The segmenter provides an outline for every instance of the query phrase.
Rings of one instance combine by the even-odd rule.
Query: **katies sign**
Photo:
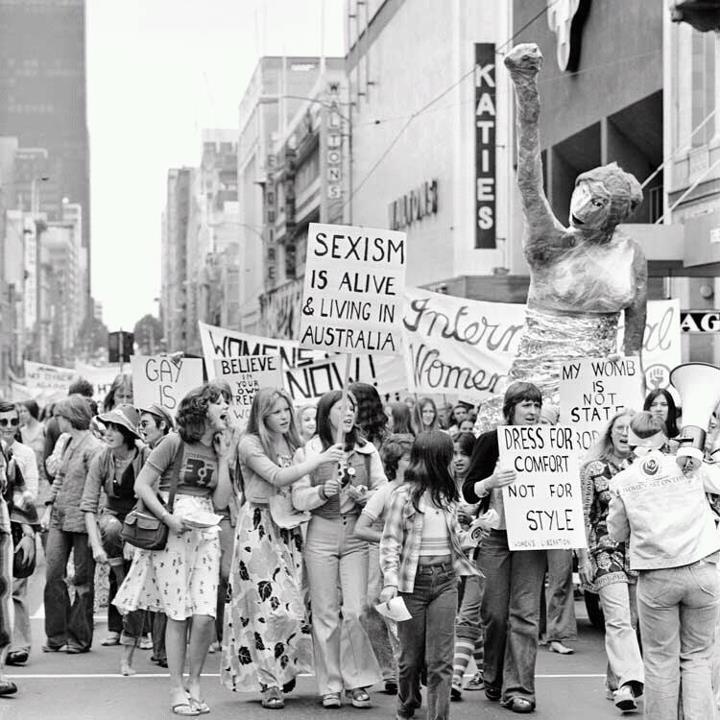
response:
[[[496,245],[495,225],[496,203],[496,93],[495,70],[495,45],[491,43],[476,43],[475,48],[475,102],[474,106],[475,124],[475,192],[476,196],[475,211],[475,249],[494,249]]]

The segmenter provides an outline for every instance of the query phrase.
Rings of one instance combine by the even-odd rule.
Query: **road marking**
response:
[[[7,676],[16,679],[93,679],[120,679],[127,681],[129,678],[118,673],[99,673],[55,674],[49,673],[47,674],[13,674]],[[583,679],[604,678],[607,676],[604,674],[539,674],[535,676],[538,679]],[[166,673],[138,673],[130,677],[143,679],[152,678],[159,679],[161,678],[166,679],[170,675]],[[203,673],[201,677],[208,678],[220,678],[220,673]],[[307,673],[298,674],[299,677],[314,677],[314,675]],[[472,677],[472,675],[466,675],[466,677]]]

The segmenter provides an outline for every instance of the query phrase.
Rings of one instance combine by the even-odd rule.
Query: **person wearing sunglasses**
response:
[[[33,527],[28,520],[38,521],[34,504],[37,498],[39,479],[36,457],[34,450],[19,441],[20,414],[17,405],[9,402],[0,402],[0,440],[4,446],[12,477],[10,495],[7,499],[11,504],[11,516],[14,523],[14,533],[17,540],[23,535],[34,536]],[[12,595],[15,619],[12,645],[8,653],[6,661],[8,665],[24,665],[29,657],[31,645],[30,616],[27,596],[29,577],[13,580]],[[26,516],[29,510],[30,517]]]
[[[99,416],[106,429],[104,439],[106,445],[91,462],[80,505],[80,509],[85,513],[85,521],[94,560],[99,563],[108,563],[119,587],[124,579],[132,561],[127,558],[121,534],[124,519],[135,503],[134,483],[149,453],[144,447],[139,446],[140,434],[138,429],[139,413],[131,404],[121,404],[111,411]],[[124,614],[122,621],[122,632],[119,641],[123,649],[120,666],[121,673],[126,676],[134,674],[132,667],[133,654],[142,636],[144,613],[141,609]],[[100,510],[100,498],[103,494],[105,500]]]
[[[4,672],[8,652],[10,648],[13,630],[12,623],[13,611],[11,594],[10,590],[12,577],[13,559],[13,546],[11,532],[11,526],[8,508],[3,496],[7,485],[7,471],[8,463],[0,441],[0,696],[5,696],[17,693],[17,685],[7,678]]]
[[[146,407],[140,408],[140,421],[138,426],[139,432],[144,442],[153,450],[174,428],[174,423],[172,417],[166,408],[157,403],[152,403]]]
[[[49,529],[46,547],[46,580],[44,596],[46,642],[42,652],[62,652],[73,654],[89,652],[93,635],[94,580],[95,564],[89,544],[84,515],[79,507],[92,458],[102,447],[102,443],[89,430],[93,414],[88,399],[75,393],[57,403],[53,411],[61,433],[65,438],[41,526]],[[68,582],[67,567],[71,552],[73,557],[72,582]],[[74,599],[71,606],[68,588],[69,583],[75,588]]]

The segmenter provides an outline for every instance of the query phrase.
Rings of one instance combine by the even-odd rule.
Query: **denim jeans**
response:
[[[29,653],[31,648],[31,626],[28,602],[28,586],[29,578],[22,578],[20,579],[13,579],[12,588],[12,600],[14,608],[14,624],[11,649],[14,651],[24,651]]]
[[[420,677],[424,663],[427,670],[427,720],[445,720],[449,718],[450,694],[453,671],[454,629],[457,606],[457,580],[451,563],[418,568],[412,593],[400,593],[412,618],[397,624],[400,643],[397,716],[401,718],[410,718],[421,704]]]
[[[95,563],[89,545],[87,533],[66,532],[56,527],[50,527],[46,548],[46,583],[44,591],[45,625],[47,644],[51,647],[59,647],[66,644],[81,650],[89,650],[92,643],[93,628],[94,575]],[[66,578],[66,567],[72,550],[74,561],[74,572],[73,583],[75,591],[75,597],[71,607]]]
[[[637,624],[636,601],[636,584],[619,582],[601,586],[598,591],[605,621],[605,646],[609,667],[607,683],[609,689],[614,690],[627,683],[632,683],[636,694],[641,694],[644,681],[643,663],[635,628]]]
[[[368,567],[367,596],[361,619],[369,638],[380,667],[383,681],[397,682],[397,660],[399,656],[399,642],[397,634],[397,625],[395,621],[380,615],[375,608],[382,590],[383,582],[382,573],[379,563],[379,548],[377,544],[370,544],[368,551]]]
[[[316,678],[319,694],[339,693],[346,689],[364,688],[372,686],[382,678],[369,638],[360,620],[366,597],[368,555],[367,543],[354,535],[356,516],[343,515],[331,520],[315,514],[309,523],[304,556],[311,599],[313,644]]]
[[[654,720],[677,720],[680,685],[683,689],[681,703],[685,720],[707,720],[715,717],[715,707],[711,681],[711,663],[720,596],[720,582],[716,563],[702,560],[687,566],[641,572],[638,583],[638,607],[643,645],[645,672],[645,717]]]
[[[546,606],[546,628],[545,637],[548,642],[574,639],[577,635],[577,626],[574,608],[574,591],[572,577],[573,555],[572,550],[557,549],[546,551],[547,561],[547,587],[545,592]]]
[[[509,703],[515,696],[535,702],[535,667],[537,655],[540,601],[546,564],[546,550],[509,551],[506,530],[492,530],[480,548],[477,561],[479,568],[485,576],[485,589],[481,609],[481,613],[485,634],[485,652],[484,679],[486,687],[502,691],[502,703]]]

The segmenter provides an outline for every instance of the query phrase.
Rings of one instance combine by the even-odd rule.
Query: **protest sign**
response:
[[[26,360],[24,364],[25,376],[25,387],[34,400],[42,404],[59,400],[67,395],[70,384],[77,375],[73,369],[66,368],[43,364]]]
[[[214,360],[215,377],[230,384],[232,399],[232,408],[241,430],[246,427],[251,407],[257,390],[263,387],[269,387],[278,388],[283,386],[283,379],[280,356],[256,355]]]
[[[173,358],[166,356],[145,356],[133,355],[131,359],[131,364],[133,383],[134,405],[140,409],[157,402],[174,416],[183,397],[190,391],[203,383],[202,360],[197,358]]]
[[[396,231],[348,226],[310,223],[308,231],[305,276],[300,325],[299,346],[327,351],[353,353],[400,354],[402,347],[402,325],[406,256],[406,234]]]
[[[212,379],[216,377],[214,363],[215,359],[251,355],[279,355],[282,361],[284,386],[291,396],[295,404],[299,405],[317,400],[325,392],[342,389],[344,365],[344,358],[339,355],[331,355],[318,351],[301,349],[296,340],[271,339],[213,326],[200,322],[199,329],[208,376]],[[380,393],[396,392],[407,388],[403,365],[394,358],[387,356],[357,355],[352,358],[350,380],[366,382],[376,387]]]
[[[521,426],[502,426],[497,429],[499,445],[499,470],[514,470],[517,474],[516,482],[502,489],[509,550],[565,549],[586,547],[586,542],[578,462],[578,449],[573,428],[559,425],[525,425]]]
[[[109,391],[115,378],[123,372],[123,366],[119,363],[97,365],[99,366],[91,365],[77,361],[75,364],[75,371],[78,376],[87,380],[93,385],[94,391],[93,397],[98,403],[102,403]],[[124,369],[127,373],[127,366]]]
[[[405,359],[409,391],[425,394],[439,393],[458,394],[478,401],[502,390],[502,384],[517,350],[525,316],[525,305],[518,304],[483,302],[445,295],[415,288],[407,288],[404,318]]]
[[[617,360],[587,358],[564,363],[562,367],[559,388],[560,414],[560,423],[570,425],[575,432],[575,442],[583,450],[588,450],[597,439],[604,426],[618,413],[626,409],[641,410],[643,401],[642,388],[642,370],[638,357],[624,357]]]

